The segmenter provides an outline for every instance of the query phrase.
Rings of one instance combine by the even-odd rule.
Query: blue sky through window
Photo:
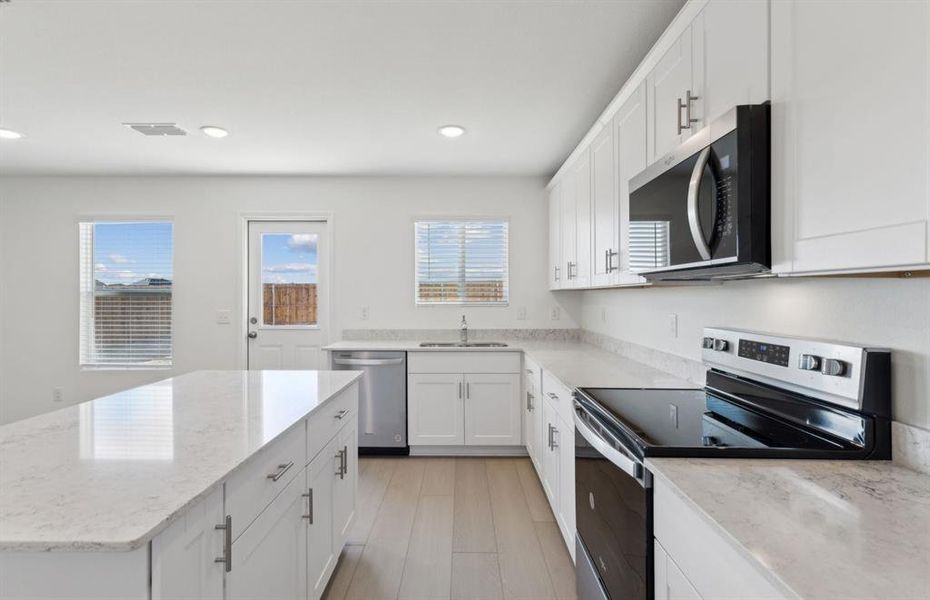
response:
[[[172,252],[173,240],[172,222],[120,222],[118,223],[97,223],[93,225],[94,273],[95,279],[107,284],[131,284],[149,278],[173,280]]]
[[[317,246],[318,238],[317,234],[262,234],[262,283],[284,284],[289,283],[317,283],[318,250]]]

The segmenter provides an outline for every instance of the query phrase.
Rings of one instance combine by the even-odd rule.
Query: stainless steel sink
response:
[[[420,343],[420,347],[429,348],[465,348],[469,347],[484,348],[491,348],[508,347],[507,343],[495,342],[425,342]]]

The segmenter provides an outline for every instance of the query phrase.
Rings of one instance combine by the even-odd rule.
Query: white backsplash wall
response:
[[[825,338],[891,348],[893,352],[894,419],[908,424],[930,429],[930,278],[794,278],[790,279],[762,279],[725,283],[720,285],[604,290],[583,292],[581,324],[585,329],[700,361],[702,330],[706,326],[722,326],[798,336]],[[673,314],[677,319],[677,336],[672,331]]]
[[[576,328],[580,304],[579,294],[553,295],[546,288],[548,230],[543,199],[545,179],[532,177],[403,177],[384,178],[224,177],[6,177],[0,178],[0,347],[0,423],[55,409],[64,405],[191,370],[207,368],[240,369],[239,347],[244,333],[241,321],[241,214],[332,213],[334,251],[332,340],[338,340],[342,329],[444,329],[457,327],[463,311],[472,329]],[[78,368],[78,221],[82,218],[113,218],[120,215],[166,216],[174,220],[175,289],[174,293],[175,367],[169,371],[83,371]],[[413,222],[416,217],[495,216],[510,217],[510,307],[415,307]],[[233,324],[216,324],[216,310],[231,310]],[[52,403],[53,387],[62,387],[64,403]],[[560,306],[560,319],[550,320],[551,307]],[[369,319],[361,319],[361,307],[368,306]],[[518,319],[520,307],[526,308],[526,319]]]

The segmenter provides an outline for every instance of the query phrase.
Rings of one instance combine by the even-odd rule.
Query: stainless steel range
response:
[[[578,592],[580,598],[653,599],[652,478],[643,461],[647,457],[891,459],[891,408],[890,351],[848,344],[785,337],[737,330],[707,328],[703,340],[703,360],[708,369],[705,388],[672,390],[583,388],[575,391],[575,452]]]

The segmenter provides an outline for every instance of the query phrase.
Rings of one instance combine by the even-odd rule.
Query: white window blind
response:
[[[670,221],[630,221],[629,226],[629,241],[630,267],[632,271],[646,271],[670,265],[669,233]]]
[[[166,367],[172,364],[173,230],[171,222],[83,222],[79,224],[80,286],[80,362],[81,366],[123,368]]]
[[[506,305],[509,300],[509,222],[502,220],[464,220],[424,220],[415,223],[415,244],[416,248],[415,287],[416,303],[420,305],[451,304],[463,304]]]

